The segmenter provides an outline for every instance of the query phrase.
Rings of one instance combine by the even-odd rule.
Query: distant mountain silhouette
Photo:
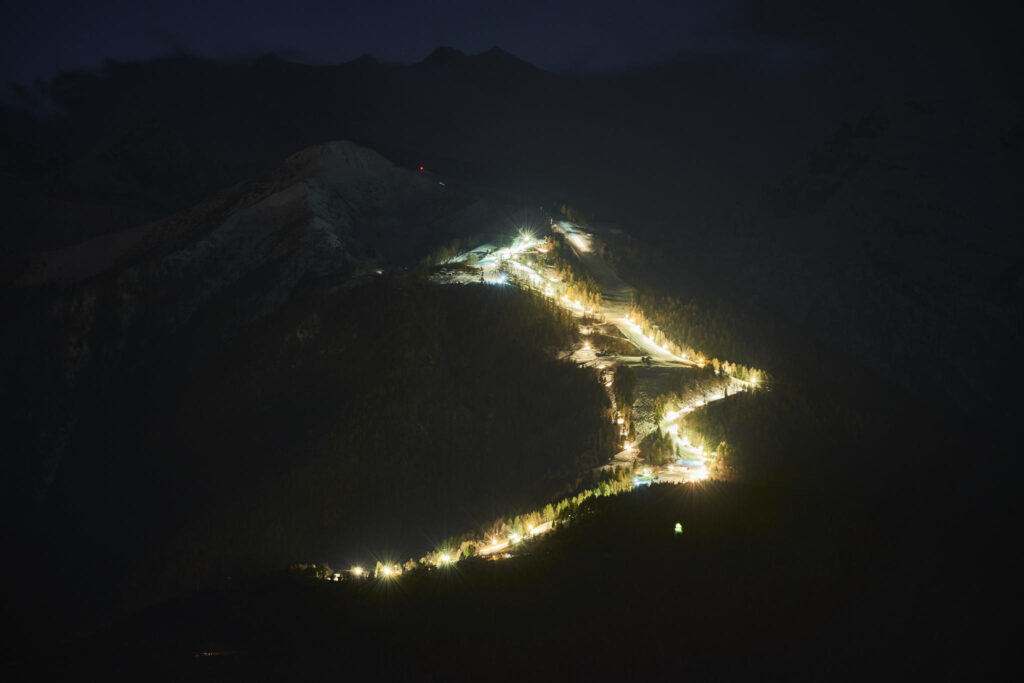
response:
[[[541,74],[542,70],[495,46],[486,51],[477,55],[469,56],[456,49],[448,47],[440,47],[433,52],[419,65],[426,70],[447,70],[460,72],[464,74],[490,78],[504,76],[535,76]]]
[[[410,168],[424,163],[437,172],[481,189],[530,194],[547,201],[575,200],[622,217],[638,204],[657,209],[658,216],[699,215],[752,193],[770,170],[793,154],[787,145],[814,134],[792,110],[805,110],[801,88],[769,82],[754,72],[734,71],[724,80],[720,68],[679,64],[609,76],[565,76],[545,72],[496,47],[475,56],[441,47],[420,63],[407,66],[381,63],[367,56],[336,66],[308,66],[268,55],[247,63],[217,62],[181,55],[135,63],[110,61],[100,72],[64,71],[43,86],[59,115],[38,119],[11,108],[2,108],[1,167],[5,180],[0,198],[9,209],[3,232],[5,262],[102,234],[140,225],[188,207],[219,190],[273,168],[298,149],[329,140],[348,139],[367,145]],[[756,129],[745,122],[751,111],[759,112]],[[645,169],[642,174],[623,174],[626,168]]]

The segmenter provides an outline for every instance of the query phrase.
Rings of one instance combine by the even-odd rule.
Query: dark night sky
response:
[[[315,63],[338,63],[366,54],[399,62],[418,62],[441,44],[475,54],[496,44],[534,64],[553,70],[596,70],[653,62],[684,52],[751,59],[767,68],[790,69],[814,56],[814,41],[774,35],[781,32],[753,29],[751,4],[734,0],[637,0],[628,3],[600,0],[536,1],[490,3],[468,0],[341,2],[334,0],[251,0],[148,2],[137,0],[36,0],[32,2],[4,2],[0,11],[0,79],[24,83],[53,75],[57,69],[100,66],[106,58],[135,59],[182,51],[215,58],[245,57],[274,51],[291,60]]]
[[[60,69],[100,67],[107,58],[127,60],[184,52],[215,59],[247,58],[274,51],[288,60],[311,63],[340,63],[367,53],[385,61],[418,62],[442,44],[475,54],[497,45],[549,71],[595,71],[647,64],[686,54],[743,60],[765,71],[787,76],[830,61],[884,79],[887,75],[914,72],[927,78],[958,70],[972,82],[977,65],[1014,62],[1003,46],[1016,45],[1010,8],[991,13],[978,4],[950,6],[895,0],[863,0],[853,3],[823,3],[817,0],[533,0],[490,2],[467,0],[381,0],[358,2],[331,0],[35,0],[31,2],[0,2],[0,85],[51,77]]]

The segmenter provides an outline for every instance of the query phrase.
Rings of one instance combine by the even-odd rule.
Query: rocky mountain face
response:
[[[509,231],[516,209],[452,191],[427,175],[399,168],[375,152],[349,142],[330,142],[297,152],[280,168],[259,179],[233,186],[189,210],[158,221],[35,257],[5,293],[5,305],[28,335],[8,342],[5,389],[14,403],[20,403],[18,434],[35,434],[33,443],[21,444],[32,455],[29,475],[41,496],[57,470],[66,440],[83,408],[117,370],[151,360],[154,353],[175,353],[168,340],[217,311],[212,332],[225,339],[282,308],[300,286],[344,286],[355,277],[371,277],[381,270],[411,266],[431,247],[465,234]],[[21,394],[38,397],[42,385],[47,409],[15,399]]]
[[[348,142],[332,142],[308,148],[288,158],[282,167],[260,179],[235,186],[187,211],[156,222],[37,256],[15,280],[14,286],[65,285],[83,281],[116,266],[131,266],[141,261],[158,272],[152,279],[209,280],[215,276],[229,283],[241,274],[287,257],[298,261],[288,267],[297,276],[324,277],[358,263],[408,265],[447,231],[455,234],[472,226],[472,220],[486,219],[485,210],[472,199],[449,191],[430,177],[399,168],[373,151]]]

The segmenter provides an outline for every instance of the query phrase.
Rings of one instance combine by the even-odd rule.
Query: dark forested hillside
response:
[[[371,553],[403,559],[432,548],[443,536],[481,527],[531,501],[539,505],[577,485],[579,476],[608,455],[614,445],[606,397],[594,375],[554,359],[552,351],[571,343],[574,333],[566,315],[542,300],[513,289],[472,285],[440,289],[397,277],[337,291],[312,289],[244,335],[220,340],[213,333],[218,312],[170,338],[155,353],[114,374],[83,415],[41,509],[44,536],[54,534],[52,550],[42,554],[56,582],[91,583],[94,599],[144,601],[235,575],[312,559],[342,563]]]
[[[245,680],[339,675],[384,680],[430,677],[504,680],[654,676],[663,679],[688,673],[704,678],[851,678],[879,673],[896,676],[987,676],[998,671],[998,656],[1010,636],[992,637],[983,624],[962,618],[974,592],[944,583],[943,574],[957,570],[970,583],[969,559],[939,552],[921,557],[892,535],[884,516],[867,506],[849,509],[826,497],[780,489],[717,483],[696,487],[661,486],[588,502],[579,523],[521,550],[517,558],[498,563],[471,559],[454,568],[411,571],[390,584],[372,580],[333,583],[278,575],[180,599],[128,618],[108,630],[30,660],[40,673],[100,672],[125,678]]]

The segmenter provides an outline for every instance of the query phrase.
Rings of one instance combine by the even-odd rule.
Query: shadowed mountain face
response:
[[[143,362],[175,334],[195,324],[208,325],[209,309],[219,310],[209,331],[219,338],[235,336],[239,330],[278,311],[302,286],[340,286],[356,276],[409,265],[435,245],[468,234],[504,233],[530,214],[524,211],[453,192],[424,175],[398,168],[375,152],[345,141],[311,147],[288,158],[283,167],[256,180],[236,185],[187,211],[156,222],[37,256],[5,295],[9,306],[21,314],[36,343],[11,340],[11,371],[21,379],[9,383],[9,392],[36,385],[31,376],[43,364],[54,369],[48,389],[73,405],[104,384],[121,365]],[[42,435],[60,433],[77,420],[75,407],[68,407],[47,418],[27,412],[23,418],[36,423],[37,459],[56,467],[64,439],[48,443]],[[38,356],[39,363],[19,363],[22,355]],[[41,474],[44,490],[51,475]]]
[[[1022,260],[1020,254],[1005,247],[1021,212],[1015,191],[1024,175],[1020,102],[1005,100],[956,103],[904,99],[884,104],[842,127],[768,197],[760,213],[751,218],[745,232],[764,248],[757,253],[740,249],[736,256],[749,263],[742,276],[749,291],[756,292],[756,306],[779,312],[801,329],[816,329],[823,343],[879,369],[908,392],[933,396],[962,412],[1006,414],[1012,407],[1003,402],[1005,382],[991,380],[1000,375],[1014,383],[1020,372],[1002,367],[1021,331]],[[775,264],[788,264],[783,277]]]
[[[975,426],[1014,412],[1016,403],[1007,400],[1007,389],[1021,380],[1016,363],[1007,363],[1021,334],[1021,255],[1009,247],[1022,212],[1015,192],[1024,177],[1021,155],[1021,100],[1006,97],[971,101],[941,101],[904,97],[882,102],[849,119],[778,174],[758,200],[727,215],[718,215],[690,235],[663,235],[675,243],[661,252],[661,262],[637,269],[664,289],[733,310],[748,322],[742,354],[801,382],[804,390],[843,397],[851,410],[887,413],[873,404],[886,397],[904,405],[926,405],[929,412],[954,410]]]
[[[554,358],[576,336],[568,314],[516,290],[472,285],[441,290],[404,271],[424,250],[469,232],[503,234],[531,212],[451,191],[426,175],[397,167],[375,152],[344,141],[307,148],[264,177],[231,188],[185,212],[148,225],[40,256],[5,294],[5,308],[26,334],[4,340],[4,396],[17,409],[4,418],[17,457],[4,460],[5,524],[56,567],[51,578],[65,583],[56,600],[87,611],[147,602],[234,573],[317,558],[334,562],[358,559],[374,539],[386,538],[397,561],[430,549],[446,535],[488,525],[495,517],[573,487],[614,447],[606,395],[594,377]]]

